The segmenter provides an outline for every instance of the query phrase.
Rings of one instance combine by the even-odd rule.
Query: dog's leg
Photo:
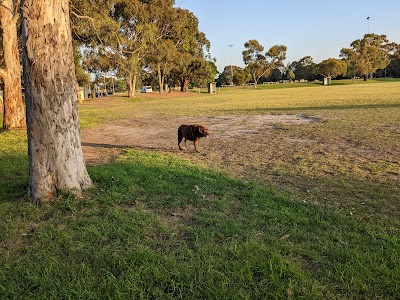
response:
[[[198,147],[199,140],[197,137],[194,141],[194,147],[196,152],[199,152]]]
[[[180,145],[181,142],[183,138],[182,134],[180,130],[178,130],[178,146],[181,151],[182,149]]]

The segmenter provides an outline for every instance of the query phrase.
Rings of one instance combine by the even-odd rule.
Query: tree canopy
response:
[[[242,53],[244,62],[248,71],[252,76],[256,87],[258,82],[260,78],[271,72],[274,68],[278,66],[282,66],[282,63],[286,56],[287,47],[283,45],[274,45],[263,55],[264,48],[257,40],[253,39],[244,44],[245,49]]]
[[[317,73],[316,66],[311,56],[305,56],[299,60],[295,61],[290,64],[289,69],[293,71],[295,75],[295,79],[298,80],[307,80],[309,81],[314,79]]]
[[[174,1],[149,0],[145,1],[133,0],[104,1],[94,0],[94,7],[90,7],[86,1],[72,0],[75,11],[73,15],[74,31],[74,36],[80,46],[84,46],[86,69],[92,72],[114,72],[117,76],[125,78],[129,86],[130,96],[134,95],[137,79],[141,73],[157,74],[161,92],[166,76],[170,76],[169,81],[179,83],[184,91],[189,82],[200,81],[210,77],[212,70],[207,62],[212,60],[206,58],[205,52],[209,50],[210,44],[204,33],[199,31],[197,18],[190,11],[172,7]],[[189,71],[195,66],[194,72]]]
[[[358,39],[352,42],[349,48],[343,48],[341,51],[340,56],[346,60],[349,65],[354,71],[355,74],[363,76],[365,81],[369,75],[373,73],[379,69],[383,69],[390,63],[388,52],[387,50],[388,46],[388,41],[386,35],[377,35],[372,33],[364,35],[363,39]]]
[[[319,73],[320,74],[325,77],[334,78],[341,75],[343,76],[346,74],[347,68],[347,64],[345,61],[333,58],[329,58],[329,59],[322,61],[319,65],[318,63],[317,69]]]

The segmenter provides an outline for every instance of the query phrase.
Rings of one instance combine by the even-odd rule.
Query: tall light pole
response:
[[[230,58],[231,62],[230,66],[231,72],[231,88],[233,85],[233,73],[232,58],[232,50],[231,52],[233,45],[228,45],[228,46],[230,49]]]
[[[370,17],[367,17],[368,26],[368,35],[370,33],[370,29],[369,28],[370,28],[369,23]]]

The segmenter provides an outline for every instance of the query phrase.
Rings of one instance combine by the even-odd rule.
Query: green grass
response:
[[[163,115],[171,116],[303,113],[319,117],[321,121],[305,126],[284,125],[293,138],[313,139],[319,142],[312,151],[296,149],[290,155],[288,146],[283,142],[273,149],[280,154],[267,167],[286,183],[302,181],[308,191],[293,193],[268,187],[255,176],[250,180],[241,180],[220,171],[196,165],[184,159],[160,153],[129,150],[115,162],[109,165],[88,167],[96,186],[79,199],[65,193],[52,203],[35,205],[25,195],[28,183],[26,134],[22,131],[0,133],[0,299],[321,299],[400,299],[400,261],[398,175],[398,125],[400,121],[399,82],[369,82],[365,84],[255,90],[226,90],[216,95],[200,95],[177,98],[138,97],[137,99],[112,98],[106,106],[94,107],[90,102],[79,106],[81,122],[84,128],[90,128],[108,120]],[[325,205],[324,198],[331,199],[339,205]],[[281,131],[276,130],[277,141]],[[367,199],[367,205],[359,205]],[[253,163],[260,164],[255,157]]]
[[[0,132],[0,201],[16,199],[26,194],[28,183],[28,176],[27,171],[28,167],[27,154],[27,139],[25,131]]]
[[[400,295],[400,274],[399,239],[375,225],[361,223],[331,211],[292,200],[277,192],[252,182],[244,182],[225,175],[194,166],[183,160],[157,154],[131,151],[113,165],[90,168],[90,174],[96,184],[96,188],[88,192],[84,199],[76,199],[66,194],[54,203],[37,206],[25,201],[3,201],[0,208],[1,246],[0,295],[2,299],[190,299],[281,299],[290,296],[300,299],[348,299],[371,298],[394,299]]]

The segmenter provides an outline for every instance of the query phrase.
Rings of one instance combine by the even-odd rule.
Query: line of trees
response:
[[[173,7],[174,0],[69,0],[70,10],[70,18],[73,41],[75,72],[78,86],[90,84],[89,72],[99,77],[99,74],[111,74],[126,81],[130,97],[134,97],[138,79],[157,82],[161,93],[165,84],[180,86],[181,91],[186,91],[189,84],[204,86],[209,81],[213,81],[217,72],[214,59],[209,54],[210,43],[204,34],[198,30],[198,20],[195,15],[187,10]],[[3,120],[3,130],[26,128],[25,110],[21,88],[21,30],[20,26],[21,0],[0,0],[0,7],[0,73],[0,81],[4,87]]]
[[[105,1],[99,0],[84,1],[78,0],[71,0],[73,10],[71,15],[74,39],[77,49],[81,49],[83,53],[83,67],[88,71],[95,74],[108,72],[126,80],[129,90],[129,96],[133,98],[138,80],[145,79],[157,82],[160,92],[164,91],[163,87],[167,83],[171,85],[179,84],[181,91],[185,91],[190,83],[200,85],[213,79],[216,73],[215,61],[211,59],[209,53],[210,43],[204,34],[198,30],[198,20],[195,15],[187,10],[173,7],[174,0],[150,0],[146,1],[132,0]]]
[[[297,61],[284,65],[283,62],[286,56],[286,46],[282,45],[276,45],[270,48],[270,50],[264,54],[264,47],[256,40],[250,40],[243,45],[245,49],[242,53],[244,63],[246,67],[242,68],[235,66],[226,66],[219,75],[217,82],[222,85],[234,83],[240,85],[246,82],[251,82],[255,84],[267,81],[278,81],[282,79],[291,80],[300,80],[311,81],[325,77],[334,78],[346,78],[363,77],[365,81],[369,76],[382,77],[400,77],[400,45],[393,42],[389,42],[385,35],[377,35],[372,33],[364,35],[364,37],[351,43],[349,48],[343,48],[340,53],[340,59],[334,58],[329,58],[319,63],[314,63],[312,56],[306,56]]]

